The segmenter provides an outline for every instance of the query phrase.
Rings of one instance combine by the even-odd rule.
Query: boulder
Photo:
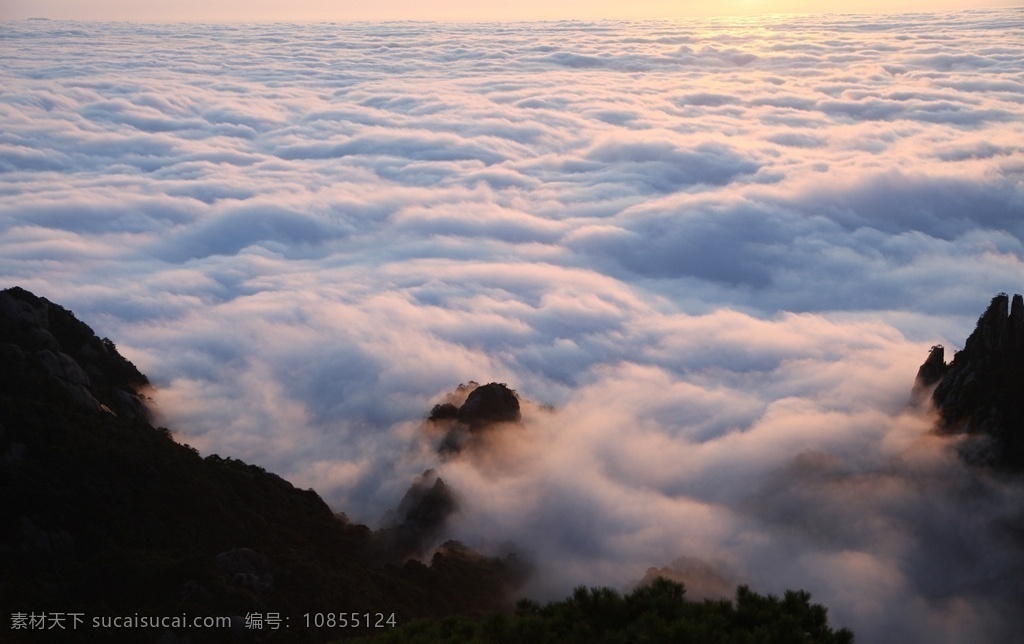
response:
[[[496,423],[509,422],[519,422],[521,418],[520,404],[517,394],[503,383],[490,383],[478,387],[470,393],[465,402],[458,410],[457,415],[458,420],[470,426],[472,430]]]

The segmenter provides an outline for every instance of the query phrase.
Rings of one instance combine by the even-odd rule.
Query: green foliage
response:
[[[827,609],[810,601],[810,594],[804,591],[787,591],[781,600],[773,595],[761,595],[744,586],[738,587],[735,601],[688,601],[683,585],[659,577],[650,585],[640,587],[624,596],[609,588],[577,587],[569,598],[543,606],[531,600],[519,600],[512,615],[495,613],[483,618],[447,618],[443,620],[419,620],[390,631],[381,632],[368,641],[379,643],[446,643],[497,644],[524,642],[535,644],[622,644],[642,642],[660,642],[709,644],[852,644],[854,637],[848,629],[831,630],[827,620]]]

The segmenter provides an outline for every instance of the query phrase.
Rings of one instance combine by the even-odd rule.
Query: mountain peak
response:
[[[522,416],[518,394],[504,383],[493,382],[483,385],[471,380],[468,384],[460,384],[455,391],[447,395],[446,402],[434,406],[428,418],[427,426],[444,434],[437,450],[443,455],[450,456],[461,452],[474,438],[491,429],[508,424],[520,424]]]
[[[951,362],[945,364],[943,348],[939,345],[933,348],[918,374],[911,400],[920,400],[928,387],[935,386],[931,398],[940,416],[939,431],[948,434],[963,434],[967,439],[962,446],[962,452],[969,461],[1024,472],[1024,299],[1019,293],[1011,297],[1001,292],[995,296],[966,341],[963,349],[955,354]]]
[[[1006,354],[1020,353],[1024,345],[1024,298],[1019,294],[1014,294],[1011,305],[1009,296],[1005,293],[1000,293],[993,298],[989,306],[979,319],[976,329],[966,341],[964,351],[975,352],[995,352]]]

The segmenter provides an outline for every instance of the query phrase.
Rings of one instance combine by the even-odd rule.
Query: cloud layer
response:
[[[994,641],[1014,632],[1003,597],[1020,596],[1021,559],[997,527],[1019,516],[1020,490],[967,473],[928,432],[928,419],[903,410],[913,375],[932,343],[962,341],[994,292],[1021,290],[1024,274],[1024,47],[1019,39],[1024,13],[1014,10],[892,17],[465,25],[412,24],[159,26],[38,21],[4,23],[0,40],[0,276],[63,304],[110,338],[158,385],[163,421],[202,451],[246,458],[314,489],[358,520],[374,523],[436,458],[418,428],[428,409],[459,381],[507,382],[536,405],[525,407],[523,432],[504,436],[490,449],[443,464],[439,472],[464,499],[453,529],[472,546],[493,547],[513,541],[548,570],[533,591],[557,596],[576,583],[623,585],[641,578],[648,567],[678,565],[766,591],[805,587],[866,641],[962,641],[973,633]]]

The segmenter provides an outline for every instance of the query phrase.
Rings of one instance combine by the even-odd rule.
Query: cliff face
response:
[[[918,395],[934,384],[931,399],[940,415],[940,432],[951,434],[962,434],[971,439],[965,443],[964,455],[971,462],[1024,472],[1024,298],[1020,295],[999,294],[994,298],[961,349],[947,365],[942,347],[934,347],[919,371],[915,391]]]

